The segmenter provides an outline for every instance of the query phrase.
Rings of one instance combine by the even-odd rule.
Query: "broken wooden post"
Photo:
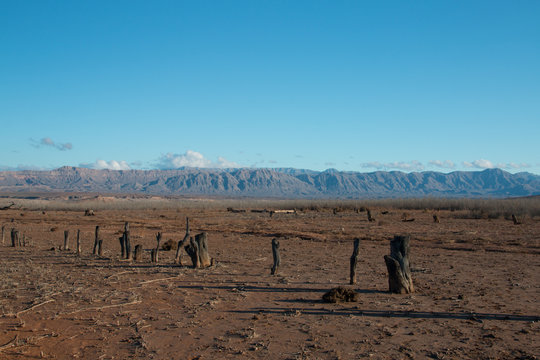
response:
[[[17,247],[19,243],[19,232],[14,228],[12,228],[11,233],[11,237],[12,247]]]
[[[156,236],[157,246],[156,244],[155,253],[155,261],[153,262],[157,263],[159,262],[159,258],[158,253],[159,255],[159,249],[162,236],[162,233],[160,232],[158,232]]]
[[[95,240],[93,248],[93,255],[96,255],[97,253],[98,246],[99,240],[99,235],[100,227],[98,226],[96,226],[95,231]]]
[[[79,256],[81,255],[81,251],[80,236],[80,229],[78,229],[77,232],[77,239],[76,252],[77,256]]]
[[[182,265],[181,256],[181,250],[186,242],[188,241],[190,237],[189,219],[190,218],[186,217],[186,233],[183,239],[184,240],[178,241],[176,254],[175,257],[175,263]]]
[[[440,220],[437,214],[435,214],[434,213],[433,218],[434,223],[440,223]]]
[[[4,224],[1,228],[2,238],[2,247],[5,243],[5,228]]]
[[[100,258],[103,254],[103,241],[101,238],[98,242],[98,256],[100,256]]]
[[[156,249],[154,248],[152,249],[151,250],[151,263],[157,263],[157,258]]]
[[[131,259],[131,248],[130,235],[129,222],[125,222],[124,237],[124,242],[126,259]]]
[[[69,250],[69,230],[65,230],[64,233],[64,241],[63,250],[65,251]]]
[[[191,257],[194,268],[204,268],[213,265],[213,259],[209,256],[208,252],[207,239],[207,232],[202,232],[204,233],[197,234],[194,239],[190,237],[190,244],[184,247],[189,256]]]
[[[276,275],[280,265],[279,242],[275,237],[272,241],[273,264],[271,271],[271,275]]]
[[[135,246],[133,256],[133,260],[136,262],[141,260],[142,258],[142,245],[139,244]]]
[[[384,257],[388,272],[389,286],[389,291],[393,293],[403,294],[404,293],[412,293],[414,290],[411,274],[409,260],[409,248],[410,236],[396,236],[390,241],[391,254]]]
[[[356,284],[356,269],[358,260],[359,250],[359,245],[360,239],[355,237],[354,242],[354,248],[353,253],[350,259],[350,284],[352,285]]]
[[[122,236],[119,237],[119,240],[121,248],[121,259],[124,259],[125,257],[125,235],[123,232]]]

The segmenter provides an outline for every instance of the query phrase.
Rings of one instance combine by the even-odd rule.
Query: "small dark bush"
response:
[[[323,295],[323,300],[330,303],[345,302],[354,302],[358,301],[358,293],[351,289],[339,286],[341,287],[334,288],[329,291]]]

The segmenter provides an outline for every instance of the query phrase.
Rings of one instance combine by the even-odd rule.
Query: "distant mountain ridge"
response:
[[[97,170],[73,167],[64,167],[49,171],[0,171],[0,192],[51,192],[56,191],[79,192],[135,193],[162,195],[201,195],[224,196],[298,198],[334,198],[351,199],[364,198],[433,197],[510,197],[540,195],[540,176],[528,173],[512,174],[499,169],[466,172],[458,171],[450,173],[428,172],[405,173],[397,171],[380,171],[368,173],[352,172],[344,172],[330,169],[323,172],[289,168],[277,169],[255,168],[223,169],[184,168],[172,170]]]

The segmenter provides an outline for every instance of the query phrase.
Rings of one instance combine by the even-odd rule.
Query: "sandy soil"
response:
[[[301,212],[297,214],[233,213],[218,209],[119,211],[99,211],[91,218],[80,212],[10,210],[0,211],[0,223],[6,227],[5,243],[0,248],[0,359],[52,358],[115,359],[225,359],[229,358],[266,359],[353,359],[367,357],[375,359],[535,359],[540,357],[540,221],[530,219],[518,227],[504,219],[486,220],[464,219],[459,212],[439,212],[441,224],[434,224],[430,211],[407,211],[414,222],[401,222],[402,211],[390,209],[388,214],[381,214],[382,209],[374,209],[375,222],[368,222],[366,214],[347,211],[334,215],[331,210]],[[174,252],[160,252],[160,265],[151,265],[149,249],[154,246],[156,232],[163,231],[163,240],[183,238],[186,215],[190,217],[192,232],[208,231],[210,254],[218,261],[212,268],[198,269],[173,264]],[[389,239],[398,234],[411,234],[411,260],[416,293],[408,295],[388,294],[387,274],[383,256],[389,253]],[[339,285],[348,286],[348,267],[355,237],[361,238],[357,285],[353,287],[359,294],[359,302],[331,304],[322,302],[323,293]],[[133,244],[142,244],[145,250],[143,262],[133,263],[119,259],[119,239],[124,221],[130,221]],[[73,251],[59,251],[65,229],[70,230],[72,249],[76,230],[81,229],[83,253],[79,259]],[[278,275],[270,276],[272,261],[271,240],[274,236],[280,238],[282,265]],[[101,225],[105,250],[102,258],[91,255],[95,225]],[[32,245],[18,248],[10,247],[9,232],[13,226],[23,233]]]

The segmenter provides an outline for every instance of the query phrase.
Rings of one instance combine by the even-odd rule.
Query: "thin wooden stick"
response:
[[[56,300],[54,299],[50,299],[48,300],[43,302],[32,306],[32,307],[26,309],[18,312],[14,315],[17,317],[21,314],[25,313],[26,312],[34,309],[38,307],[48,303],[53,302]]]

